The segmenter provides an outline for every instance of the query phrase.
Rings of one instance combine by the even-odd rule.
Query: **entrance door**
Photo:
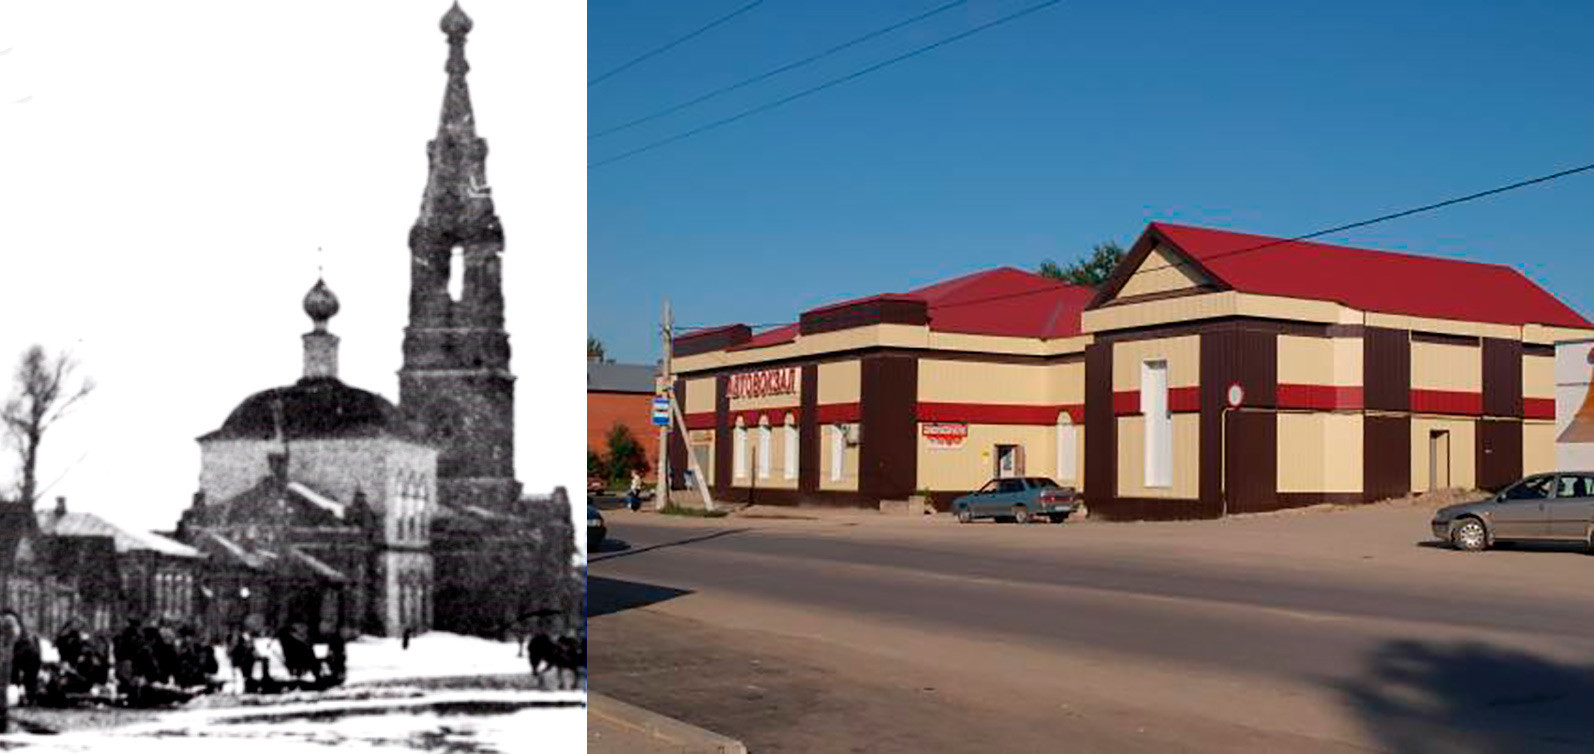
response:
[[[995,449],[995,463],[994,476],[1001,478],[1009,478],[1022,476],[1024,472],[1022,447],[1017,445],[997,445]]]
[[[1432,430],[1430,434],[1429,490],[1449,489],[1450,485],[1450,433],[1446,430]]]

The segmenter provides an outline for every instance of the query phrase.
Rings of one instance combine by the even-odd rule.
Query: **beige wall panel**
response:
[[[1280,335],[1278,339],[1277,368],[1278,382],[1285,384],[1356,386],[1362,384],[1363,344],[1361,338],[1322,338],[1287,335]]]
[[[710,413],[715,411],[715,400],[716,378],[697,378],[685,380],[685,395],[683,399],[683,412],[688,414],[699,413]]]
[[[1523,442],[1522,451],[1524,476],[1539,473],[1558,470],[1555,424],[1549,421],[1523,421]]]
[[[1312,384],[1317,385],[1330,384],[1334,374],[1334,361],[1336,356],[1333,341],[1328,339],[1287,335],[1279,335],[1277,339],[1277,382],[1285,384]]]
[[[1085,366],[1083,362],[1060,364],[1047,366],[1047,382],[1049,389],[1049,402],[1054,404],[1075,405],[1084,403],[1084,394]]]
[[[1509,325],[1491,323],[1429,318],[1374,312],[1367,312],[1366,317],[1367,326],[1411,330],[1468,336],[1514,339],[1520,339],[1522,334],[1521,328]]]
[[[1326,323],[1338,323],[1342,322],[1345,307],[1335,302],[1243,293],[1237,295],[1236,307],[1238,315]]]
[[[1522,341],[1530,343],[1548,345],[1563,341],[1582,340],[1594,338],[1594,330],[1545,326],[1533,324],[1529,324],[1521,327]]]
[[[1450,488],[1472,488],[1476,486],[1475,465],[1475,419],[1444,419],[1412,417],[1411,453],[1412,465],[1411,473],[1412,491],[1421,492],[1429,490],[1430,442],[1430,432],[1440,430],[1449,431],[1450,463]]]
[[[1117,421],[1118,469],[1118,496],[1125,497],[1196,499],[1199,495],[1199,414],[1177,414],[1172,417],[1173,444],[1172,487],[1147,488],[1144,484],[1144,445],[1145,425],[1143,416],[1120,416]]]
[[[834,426],[849,427],[856,431],[856,423],[843,425],[820,425],[820,449],[819,486],[820,490],[843,491],[858,491],[858,467],[860,446],[844,446],[842,452],[843,463],[841,479],[837,480],[832,479],[832,460],[835,456],[832,434]]]
[[[995,476],[995,445],[1018,445],[1024,448],[1024,474],[1028,476],[1051,476],[1056,466],[1056,427],[1032,425],[992,425],[970,424],[968,437],[961,448],[932,448],[921,432],[916,439],[917,448],[919,487],[939,491],[967,491],[976,489]]]
[[[925,359],[920,359],[918,377],[918,399],[922,401],[1018,405],[1029,405],[1049,402],[1051,372],[1046,365],[1016,364]]]
[[[1335,338],[1331,340],[1334,357],[1332,384],[1338,386],[1358,386],[1363,384],[1364,366],[1364,343],[1362,338]]]
[[[1280,492],[1315,492],[1352,493],[1362,491],[1362,428],[1360,414],[1304,413],[1285,413],[1278,414],[1277,450],[1278,454],[1276,489]]]
[[[1152,250],[1119,291],[1118,296],[1125,297],[1187,289],[1207,283],[1207,278],[1185,259],[1162,246],[1158,246]]]
[[[698,460],[700,466],[699,470],[703,479],[711,483],[715,480],[714,467],[714,450],[715,430],[690,430],[688,434],[688,445]],[[687,469],[693,468],[688,464]]]
[[[1481,347],[1412,341],[1411,346],[1411,385],[1415,389],[1480,392],[1482,378]]]
[[[1083,312],[1081,321],[1082,331],[1089,333],[1231,315],[1236,314],[1237,294],[1231,290],[1107,307]]]
[[[1555,397],[1555,358],[1551,356],[1543,356],[1524,354],[1522,361],[1523,376],[1522,380],[1524,397],[1549,399]]]
[[[837,362],[818,364],[817,402],[821,405],[845,403],[859,403],[861,392],[861,364],[857,359]]]
[[[1200,368],[1200,338],[1197,334],[1179,337],[1126,342],[1113,345],[1113,391],[1139,390],[1143,361],[1165,359],[1168,363],[1168,387],[1174,388],[1195,386],[1199,384]]]

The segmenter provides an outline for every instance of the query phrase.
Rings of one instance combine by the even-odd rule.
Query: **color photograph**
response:
[[[1580,228],[1594,199],[1594,102],[1576,76],[1594,67],[1594,8],[1579,3],[1176,3],[1039,0],[725,1],[687,3],[591,2],[587,51],[589,632],[592,648],[589,752],[1564,752],[1594,750],[1590,551],[1594,549],[1594,255]]]

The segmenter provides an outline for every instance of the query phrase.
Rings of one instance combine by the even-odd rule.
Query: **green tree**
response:
[[[1094,246],[1090,255],[1066,267],[1062,267],[1052,260],[1046,260],[1039,266],[1038,273],[1043,276],[1077,285],[1098,286],[1104,283],[1125,255],[1125,251],[1115,242],[1108,241]]]
[[[587,454],[588,474],[588,479],[595,479],[608,480],[607,467],[601,455],[594,451],[589,450]]]
[[[602,341],[589,335],[587,339],[587,360],[603,363],[607,363],[606,350]]]
[[[632,470],[645,475],[650,469],[644,449],[626,424],[616,423],[608,432],[606,439],[608,453],[603,463],[609,480],[614,483],[628,482]]]

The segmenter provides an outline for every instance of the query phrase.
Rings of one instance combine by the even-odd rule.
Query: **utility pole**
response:
[[[663,304],[661,330],[663,341],[661,377],[661,386],[664,396],[673,404],[673,377],[672,373],[673,321],[669,303],[667,297]],[[656,509],[662,511],[669,505],[670,479],[668,444],[670,429],[670,422],[665,422],[659,429],[658,474],[655,501]]]
[[[0,696],[0,733],[9,733],[9,720],[8,715],[9,685],[12,673],[13,649],[20,633],[20,622],[16,616],[8,612],[0,616],[0,691],[4,691]]]

